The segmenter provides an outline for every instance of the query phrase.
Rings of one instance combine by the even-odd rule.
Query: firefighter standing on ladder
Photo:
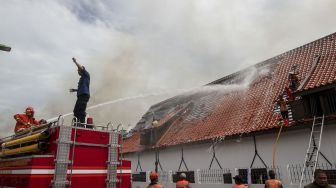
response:
[[[87,102],[89,101],[90,95],[89,87],[90,83],[90,76],[88,72],[86,71],[85,67],[81,65],[77,62],[75,58],[72,58],[73,62],[74,62],[78,69],[79,70],[77,70],[80,77],[80,79],[78,83],[78,88],[76,89],[71,89],[68,91],[73,92],[77,92],[77,100],[73,111],[74,115],[74,117],[76,117],[81,124],[82,127],[85,122]]]
[[[288,105],[288,101],[285,100],[282,95],[279,95],[278,100],[276,102],[280,108],[280,112],[285,125],[288,126],[289,122],[288,108],[287,103]]]

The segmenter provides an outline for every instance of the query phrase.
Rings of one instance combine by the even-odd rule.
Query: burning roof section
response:
[[[166,100],[152,106],[139,122],[133,130],[133,135],[126,139],[124,143],[124,153],[133,152],[148,148],[169,146],[211,139],[218,137],[248,133],[270,129],[277,127],[279,115],[274,112],[274,102],[279,94],[283,93],[285,87],[289,84],[288,77],[288,73],[294,69],[298,76],[300,82],[299,91],[305,91],[327,85],[336,83],[336,33],[330,35],[310,43],[289,51],[251,67],[227,76],[213,82],[197,90],[185,93]],[[145,138],[149,128],[152,132],[158,130],[155,138],[151,144],[146,146],[140,145],[141,133]]]

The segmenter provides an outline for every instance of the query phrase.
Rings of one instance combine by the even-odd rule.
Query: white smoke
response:
[[[267,0],[240,0],[232,1],[210,0],[162,1],[152,0],[136,1],[118,0],[108,1],[98,0],[93,2],[88,0],[70,1],[61,0],[29,1],[10,0],[12,1],[1,1],[0,12],[0,42],[13,47],[10,53],[0,52],[1,73],[0,78],[0,136],[11,134],[15,122],[11,115],[22,112],[28,104],[35,107],[37,118],[49,118],[72,111],[76,97],[68,93],[68,88],[76,86],[78,79],[75,68],[71,61],[71,57],[76,57],[91,73],[91,98],[89,104],[91,106],[108,101],[182,88],[197,88],[219,78],[336,31],[334,22],[336,2],[332,0],[315,1],[311,0],[285,1]],[[134,125],[151,105],[174,95],[170,93],[166,95],[124,101],[89,110],[90,115],[94,116],[97,123],[105,123],[112,119],[117,122],[129,123]]]

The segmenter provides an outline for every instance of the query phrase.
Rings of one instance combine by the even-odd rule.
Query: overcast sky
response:
[[[104,124],[109,121],[134,125],[151,105],[175,94],[177,90],[198,87],[241,69],[332,33],[336,31],[336,1],[332,0],[230,0],[137,0],[133,1],[121,0],[78,0],[74,1],[62,0],[0,0],[0,43],[13,47],[10,53],[0,51],[0,136],[11,135],[15,122],[12,116],[16,113],[22,113],[28,104],[36,109],[36,117],[48,119],[72,111],[77,96],[68,92],[69,88],[76,87],[79,77],[70,58],[75,57],[84,65],[91,74],[91,98],[88,106],[122,98],[132,99],[87,111],[97,123]]]

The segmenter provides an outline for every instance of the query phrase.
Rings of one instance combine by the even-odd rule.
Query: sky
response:
[[[69,88],[75,88],[79,79],[75,65],[71,61],[71,57],[76,57],[79,63],[85,66],[91,76],[91,96],[88,107],[111,101],[107,105],[87,111],[97,124],[105,125],[109,122],[116,124],[121,123],[126,126],[134,126],[151,105],[173,96],[184,90],[200,87],[222,77],[332,33],[336,32],[334,21],[336,14],[336,1],[332,0],[281,0],[172,0],[168,1],[158,0],[97,0],[93,1],[87,0],[23,0],[0,0],[0,43],[13,47],[11,53],[0,51],[0,137],[12,134],[15,125],[14,114],[23,112],[27,106],[34,106],[37,118],[49,119],[72,111],[77,97],[68,92]]]

